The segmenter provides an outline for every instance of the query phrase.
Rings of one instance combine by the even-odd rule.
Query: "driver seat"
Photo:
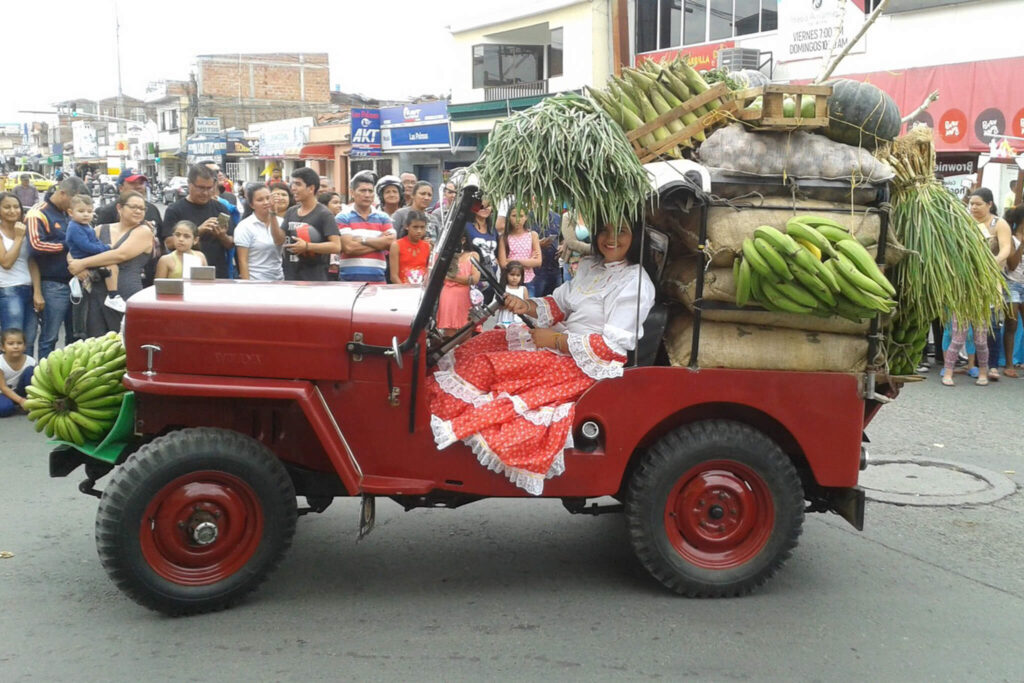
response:
[[[643,334],[639,341],[636,349],[627,352],[627,360],[626,367],[642,367],[654,365],[667,323],[669,307],[665,302],[655,302],[642,326]]]

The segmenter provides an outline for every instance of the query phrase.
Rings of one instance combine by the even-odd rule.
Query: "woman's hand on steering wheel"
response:
[[[517,315],[528,315],[530,311],[530,307],[529,302],[517,296],[510,294],[505,294],[504,299],[504,308],[509,311]]]

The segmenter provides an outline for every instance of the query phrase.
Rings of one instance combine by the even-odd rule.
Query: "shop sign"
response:
[[[381,111],[377,109],[354,108],[350,110],[351,130],[350,136],[351,148],[349,155],[353,157],[376,157],[382,155],[381,124]]]
[[[447,101],[441,101],[382,108],[380,112],[381,116],[381,124],[383,128],[424,123],[434,123],[447,122],[449,119],[447,107]]]
[[[865,21],[865,0],[804,0],[800,2],[793,0],[783,0],[778,7],[779,17],[778,46],[775,52],[776,61],[780,63],[827,57],[835,41],[835,54],[839,53],[859,30]],[[851,50],[850,54],[866,53],[866,42],[863,36]],[[839,14],[840,1],[843,6],[843,14]],[[837,26],[837,19],[842,15],[842,23]]]
[[[74,121],[72,125],[73,144],[76,156],[79,158],[96,158],[99,154],[96,134],[96,130],[86,122],[82,121]]]
[[[382,147],[384,151],[407,151],[449,149],[451,145],[451,138],[446,100],[385,108],[381,109],[381,127]]]
[[[976,151],[989,153],[994,142],[999,147],[1006,136],[1024,137],[1024,109],[1014,90],[1007,87],[1024,69],[1024,57],[1009,58],[847,75],[843,77],[872,83],[892,96],[901,112],[910,112],[917,108],[929,93],[937,90],[941,96],[926,111],[914,118],[925,123],[934,122],[935,143],[937,152],[961,152]],[[1010,140],[1010,145],[1017,145],[1016,141]],[[1005,148],[999,155],[1006,156]]]
[[[195,133],[199,135],[215,135],[221,132],[221,119],[218,117],[197,117],[194,119],[195,125]]]
[[[941,177],[971,175],[973,176],[977,170],[978,154],[968,154],[964,155],[956,154],[944,154],[937,158],[936,165],[936,175]]]
[[[195,135],[189,137],[187,141],[187,163],[192,164],[204,161],[215,161],[220,163],[226,151],[226,141],[222,136],[216,135]]]
[[[450,133],[448,121],[427,125],[420,125],[401,127],[385,128],[382,132],[383,149],[387,151],[396,150],[406,151],[417,150],[450,149]]]
[[[312,117],[297,118],[259,123],[250,125],[249,132],[258,135],[260,156],[265,157],[283,157],[292,150],[301,148],[308,140],[309,130],[314,126]]]
[[[719,50],[736,47],[735,41],[731,40],[694,46],[675,48],[654,52],[643,53],[636,55],[635,62],[637,66],[646,61],[669,61],[681,56],[685,56],[689,65],[699,71],[717,68]]]

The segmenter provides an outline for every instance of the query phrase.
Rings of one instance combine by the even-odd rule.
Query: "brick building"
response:
[[[224,128],[246,129],[253,123],[317,115],[335,110],[331,100],[328,54],[324,53],[272,53],[268,54],[236,54],[200,55],[196,57],[197,116],[220,118]]]

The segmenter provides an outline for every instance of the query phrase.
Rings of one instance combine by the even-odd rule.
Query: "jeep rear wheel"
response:
[[[655,443],[633,474],[625,506],[631,543],[639,560],[656,579],[675,592],[692,597],[717,597],[743,595],[767,581],[790,555],[801,532],[804,511],[802,485],[793,464],[772,439],[745,424],[725,421],[708,421],[685,426],[667,434]]]
[[[237,433],[219,429],[201,428],[172,432],[145,445],[114,472],[101,500],[96,521],[97,547],[102,564],[118,587],[141,605],[172,615],[195,614],[228,607],[256,588],[280,562],[293,537],[297,512],[293,485],[281,462],[259,442]]]

